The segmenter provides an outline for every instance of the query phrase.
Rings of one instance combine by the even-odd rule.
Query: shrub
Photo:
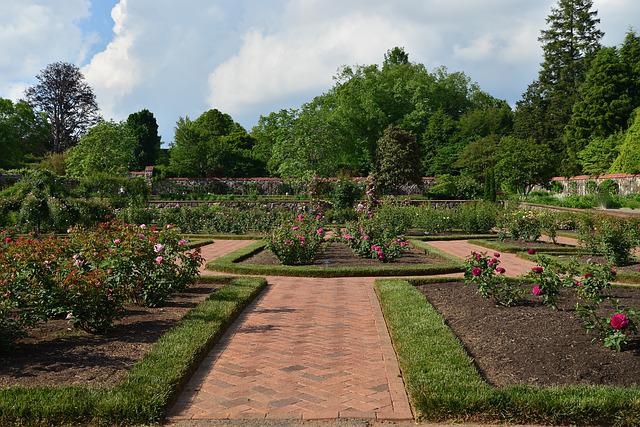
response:
[[[267,246],[280,261],[283,265],[300,265],[311,264],[315,258],[320,254],[321,246],[324,241],[325,232],[321,215],[310,215],[298,214],[295,220],[286,222],[275,228],[271,233],[269,237]]]
[[[534,283],[530,292],[535,296],[541,298],[543,304],[555,309],[560,290],[564,287],[571,287],[574,285],[573,276],[566,268],[557,263],[553,263],[549,257],[543,256],[538,256],[537,261],[538,265],[534,266],[529,274],[529,276]]]
[[[542,233],[542,225],[540,212],[531,210],[516,210],[506,213],[502,216],[499,222],[499,235],[501,239],[508,238],[533,242],[538,240]]]
[[[354,254],[360,257],[375,259],[381,262],[392,262],[403,254],[409,245],[400,235],[397,229],[392,228],[376,219],[364,219],[356,223],[352,223],[348,225],[342,235],[343,239],[351,248]]]
[[[594,332],[598,336],[593,340],[599,340],[607,348],[620,352],[627,346],[631,335],[637,334],[640,317],[640,311],[627,308],[620,307],[619,301],[613,301],[614,306],[612,310],[607,310],[604,316],[600,314],[601,311],[597,305],[576,305],[576,312],[582,320],[585,329],[589,332]]]
[[[409,183],[422,184],[421,146],[416,137],[412,133],[398,127],[390,126],[384,130],[382,137],[377,141],[377,152],[376,154],[378,175],[377,176],[380,188],[383,192],[390,193],[396,192],[401,186]]]
[[[481,202],[477,203],[469,203],[460,205],[456,210],[455,216],[456,218],[455,222],[461,230],[467,233],[486,233],[496,226],[497,216],[498,211],[497,207],[494,203],[486,202]]]
[[[586,216],[581,219],[579,229],[579,233],[581,244],[585,247],[593,254],[601,253],[606,257],[608,262],[618,266],[628,265],[632,258],[632,254],[633,250],[638,243],[637,227],[635,226],[633,221],[619,218],[613,218],[604,216],[600,217],[592,217]]]
[[[504,274],[506,270],[500,266],[500,254],[496,252],[492,258],[485,253],[472,252],[465,262],[465,271],[464,276],[466,284],[471,284],[477,286],[477,292],[484,298],[491,298],[498,304],[504,306],[512,306],[518,304],[522,298],[522,292],[517,286],[506,280]]]
[[[348,178],[340,179],[335,185],[332,194],[332,200],[334,209],[344,209],[353,208],[356,201],[360,199],[363,195],[362,189],[352,180]]]
[[[93,198],[108,199],[114,208],[120,208],[131,205],[137,206],[141,206],[145,204],[148,198],[150,191],[148,184],[141,178],[130,178],[126,176],[111,175],[104,173],[94,173],[81,179],[77,189],[78,196],[85,198]]]

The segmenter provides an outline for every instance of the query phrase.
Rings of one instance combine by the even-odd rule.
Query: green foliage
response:
[[[513,306],[519,304],[523,298],[523,294],[520,288],[512,282],[506,280],[504,274],[506,270],[500,266],[500,254],[496,252],[492,258],[485,253],[472,252],[465,262],[465,270],[464,277],[465,283],[476,286],[478,294],[485,298],[490,298],[494,300],[496,304],[507,307]]]
[[[465,174],[456,176],[446,174],[437,176],[435,185],[429,188],[427,192],[427,196],[433,199],[439,199],[444,200],[448,199],[463,200],[475,199],[482,193],[482,186],[473,176]]]
[[[22,166],[29,155],[41,155],[45,149],[50,129],[44,115],[35,113],[33,109],[26,103],[21,101],[14,104],[11,100],[0,98],[0,168],[12,168]]]
[[[332,201],[334,209],[349,209],[354,207],[355,202],[363,197],[363,189],[350,178],[340,178],[334,187],[332,194]]]
[[[243,176],[258,176],[264,174],[265,163],[253,154],[252,150],[257,141],[227,114],[222,113],[216,109],[212,109],[205,112],[193,122],[188,117],[179,119],[176,126],[174,145],[170,149],[170,171],[175,175],[191,177],[226,176],[232,177]]]
[[[66,171],[69,176],[77,178],[89,176],[97,172],[112,174],[126,174],[136,162],[135,153],[137,142],[134,135],[125,123],[101,122],[90,129],[88,133],[82,136],[78,144],[68,151],[66,159]]]
[[[522,209],[505,212],[499,219],[498,223],[499,233],[499,237],[503,239],[507,238],[532,242],[536,241],[541,237],[543,227],[542,220],[542,212],[533,210]]]
[[[403,185],[411,183],[421,185],[422,179],[420,160],[420,147],[415,136],[409,132],[396,127],[388,127],[384,132],[377,144],[377,170],[376,177],[383,192],[392,193],[396,191]]]
[[[404,230],[396,225],[382,222],[377,218],[371,218],[369,219],[361,219],[360,221],[348,224],[341,237],[351,248],[354,254],[360,257],[365,258],[375,259],[381,262],[391,262],[400,257],[408,247],[409,244],[400,236]]]
[[[137,145],[135,155],[137,169],[142,169],[147,166],[156,164],[160,153],[161,139],[158,133],[158,127],[157,122],[153,114],[148,109],[144,109],[138,112],[130,114],[127,119],[127,125],[131,130],[137,141]]]
[[[41,161],[38,165],[39,170],[40,169],[49,171],[59,176],[63,176],[66,175],[66,152],[58,153],[51,152],[46,155]]]
[[[493,168],[491,168],[487,171],[485,179],[484,186],[483,200],[490,202],[495,202],[497,198],[496,191],[496,187],[495,174]]]
[[[619,147],[619,154],[613,163],[609,172],[635,173],[640,173],[640,108],[637,108],[632,115],[632,122],[625,134],[622,143]]]
[[[586,174],[593,175],[600,175],[608,172],[618,155],[619,147],[622,141],[622,134],[618,133],[614,133],[605,138],[601,138],[597,137],[590,140],[585,148],[578,152],[578,156],[582,169]]]
[[[487,172],[495,166],[499,152],[500,137],[496,134],[491,134],[485,137],[477,139],[465,146],[463,150],[459,153],[454,165],[457,168],[461,169],[465,172],[477,177],[486,177]]]
[[[121,208],[127,206],[139,206],[144,204],[147,200],[150,193],[149,185],[141,178],[131,178],[124,176],[113,175],[98,172],[85,177],[81,179],[76,191],[79,196],[85,198],[94,198],[107,199],[114,208]]]
[[[546,183],[552,174],[553,155],[549,148],[545,145],[537,143],[531,139],[522,140],[514,137],[508,136],[501,139],[499,147],[498,160],[495,169],[496,178],[498,182],[503,188],[520,193],[528,194],[534,185]]]

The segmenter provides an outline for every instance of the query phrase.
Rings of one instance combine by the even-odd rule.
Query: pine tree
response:
[[[640,106],[640,37],[633,31],[629,31],[626,35],[625,39],[619,51],[620,53],[621,61],[626,64],[629,70],[630,90],[630,95],[632,99],[632,103],[634,107]]]

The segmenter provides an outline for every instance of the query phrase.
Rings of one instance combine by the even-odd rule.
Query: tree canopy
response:
[[[158,133],[158,125],[153,113],[146,109],[130,114],[127,119],[127,124],[137,140],[138,146],[136,150],[137,168],[141,169],[147,166],[156,164],[159,157],[161,144],[161,139]]]
[[[45,151],[50,129],[45,116],[36,112],[25,102],[21,101],[14,104],[11,100],[0,98],[0,168],[13,168],[21,166],[27,159],[27,155],[40,155]]]

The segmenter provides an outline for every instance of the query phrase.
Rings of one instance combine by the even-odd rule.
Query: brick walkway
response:
[[[373,278],[339,278],[335,279],[270,277],[268,289],[251,305],[206,358],[189,382],[170,413],[170,421],[190,419],[261,418],[311,419],[360,418],[395,420],[411,420],[412,415],[393,348],[373,286]],[[216,241],[213,245],[203,247],[202,253],[208,260],[251,243],[247,241]]]
[[[442,251],[460,258],[465,259],[474,251],[482,253],[483,252],[490,254],[496,251],[481,246],[472,244],[467,241],[461,240],[456,240],[452,241],[436,241],[426,242],[430,245]],[[528,273],[535,264],[535,263],[521,258],[512,253],[501,252],[501,266],[506,269],[506,275],[510,277],[516,277]]]

